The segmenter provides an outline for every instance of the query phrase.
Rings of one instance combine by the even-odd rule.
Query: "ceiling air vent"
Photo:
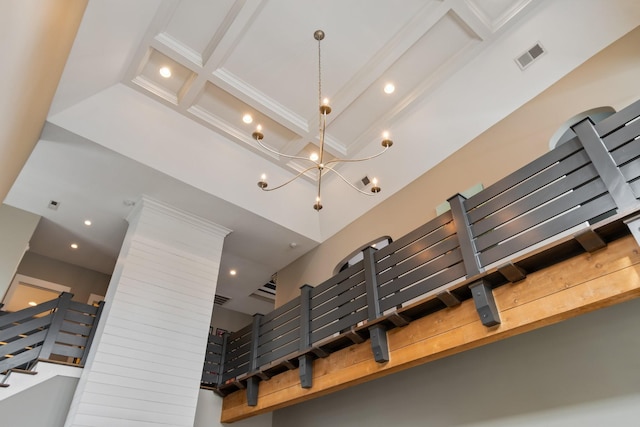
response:
[[[530,65],[545,52],[544,48],[542,47],[540,43],[536,43],[534,46],[518,57],[515,60],[519,67],[524,70],[526,68]]]
[[[231,299],[227,297],[219,295],[215,295],[214,300],[214,304],[217,305],[221,306],[223,305]]]
[[[274,282],[270,281],[264,285],[256,290],[255,294],[256,294],[275,301],[276,293],[276,286]]]
[[[276,291],[277,273],[274,273],[271,278],[271,280],[256,290],[251,296],[264,301],[269,302],[274,302],[276,297]]]

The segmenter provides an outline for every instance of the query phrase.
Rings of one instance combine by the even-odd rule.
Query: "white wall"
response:
[[[640,417],[640,335],[636,332],[640,321],[640,298],[632,301],[584,315],[564,322],[443,359],[291,407],[274,412],[273,425],[279,427],[365,426],[369,427],[440,426],[494,427],[507,426],[574,426],[589,427],[638,425]]]
[[[108,289],[101,318],[67,417],[66,426],[127,426],[158,425],[191,426],[194,421],[211,317],[224,238],[229,230],[158,201],[143,197],[136,205],[128,220],[130,224]]]
[[[28,248],[28,244],[40,219],[40,216],[6,205],[0,204],[0,303],[4,297],[7,290],[10,285],[19,264],[25,252]]]
[[[42,383],[23,391],[0,402],[0,425],[8,427],[62,427],[64,422],[79,378],[63,376],[56,376]]]

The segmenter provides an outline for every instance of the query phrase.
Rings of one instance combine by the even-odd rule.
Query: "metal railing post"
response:
[[[94,339],[98,323],[100,319],[103,309],[104,305],[104,301],[100,301],[98,304],[97,310],[95,314],[93,322],[83,353],[82,357],[80,361],[80,366],[84,366],[86,362],[90,348]]]
[[[47,331],[47,334],[40,349],[39,358],[44,359],[49,359],[61,328],[73,294],[64,292],[59,297],[57,306],[50,325]]]
[[[638,206],[638,202],[631,188],[622,174],[602,140],[598,134],[591,120],[587,118],[572,127],[590,159],[620,211],[625,211]]]
[[[312,388],[313,362],[313,356],[307,352],[311,347],[311,294],[312,286],[305,284],[300,288],[301,292],[300,297],[300,326],[299,351],[301,355],[298,357],[299,363],[299,376],[302,388]]]
[[[379,297],[377,278],[375,270],[375,263],[374,254],[376,249],[372,247],[368,247],[363,252],[363,256],[368,317],[369,322],[375,320],[381,316],[380,302]],[[370,339],[375,362],[381,363],[389,361],[389,352],[386,331],[386,327],[382,324],[376,324],[369,327]]]
[[[260,325],[263,314],[255,314],[253,317],[250,354],[250,363],[249,372],[250,376],[247,380],[247,406],[257,406],[258,392],[258,386],[260,379],[257,375],[253,375],[258,368],[258,351],[259,341]]]
[[[218,368],[218,378],[217,385],[218,389],[224,385],[223,378],[226,360],[227,354],[227,346],[228,342],[229,332],[224,332],[222,336],[222,340],[221,353],[220,362]]]
[[[448,199],[451,209],[452,216],[465,268],[467,278],[475,276],[483,271],[477,256],[477,252],[473,238],[471,233],[469,220],[464,207],[463,203],[465,199],[461,194],[457,194]]]

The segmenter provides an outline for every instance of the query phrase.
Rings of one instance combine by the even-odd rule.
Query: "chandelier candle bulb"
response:
[[[378,182],[377,178],[374,177],[372,180],[372,184],[371,191],[373,193],[379,193],[381,190],[382,189],[378,186]]]
[[[264,136],[262,132],[262,127],[261,125],[257,125],[256,130],[252,133],[252,137],[256,140],[258,141],[263,139],[264,137]]]
[[[329,102],[328,98],[324,98],[321,105],[320,106],[320,113],[324,115],[327,115],[331,113],[331,107],[329,106]]]
[[[385,149],[390,147],[393,145],[393,141],[389,139],[389,132],[386,132],[386,130],[383,134],[383,139],[381,143],[381,144]]]
[[[262,174],[260,178],[260,180],[257,184],[261,189],[265,189],[268,185],[266,181],[266,174]]]

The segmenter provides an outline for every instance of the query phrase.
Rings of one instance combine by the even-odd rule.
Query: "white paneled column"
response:
[[[142,198],[129,219],[130,225],[107,293],[103,315],[89,356],[69,411],[66,426],[193,426],[223,243],[230,230],[148,198]]]

